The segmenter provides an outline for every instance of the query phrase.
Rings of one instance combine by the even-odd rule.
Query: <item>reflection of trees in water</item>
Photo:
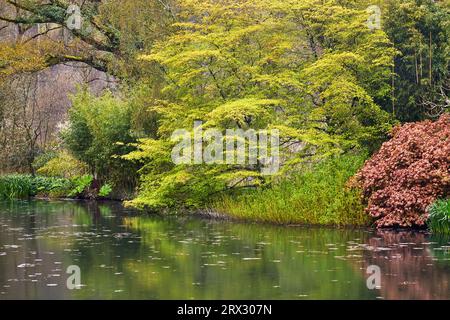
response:
[[[217,299],[226,298],[263,299],[336,299],[374,299],[378,294],[387,299],[444,299],[449,297],[449,273],[448,252],[433,250],[429,242],[434,241],[447,244],[448,240],[430,238],[425,233],[380,231],[374,234],[366,230],[319,228],[290,228],[267,225],[235,223],[197,219],[185,216],[165,217],[138,215],[115,202],[56,202],[34,201],[0,206],[0,220],[7,228],[0,223],[0,244],[13,244],[20,238],[33,238],[19,241],[23,246],[13,250],[8,248],[8,255],[0,258],[8,263],[0,266],[0,284],[11,278],[24,279],[29,276],[23,272],[43,272],[38,284],[19,282],[7,290],[11,297],[31,298],[36,295],[40,297],[95,298],[105,299],[122,298],[190,298]],[[383,275],[381,292],[367,289],[365,282],[367,275],[358,268],[374,264],[380,266]],[[73,263],[81,267],[83,290],[69,291],[65,289],[65,268]],[[57,279],[46,280],[47,274],[53,274],[54,261],[62,262],[58,288],[47,288],[46,283]],[[16,266],[24,262],[36,264],[36,269],[21,269]],[[35,263],[34,258],[43,258],[40,263]],[[46,255],[46,251],[53,251],[55,255]],[[29,257],[25,261],[16,257]],[[423,250],[413,249],[423,246]]]
[[[23,299],[44,298],[53,299],[70,298],[77,290],[73,291],[67,290],[65,283],[67,276],[65,271],[68,266],[75,264],[80,266],[82,271],[82,279],[87,275],[88,271],[107,261],[113,261],[120,267],[122,260],[113,258],[122,254],[120,246],[113,246],[114,238],[108,237],[95,237],[100,234],[108,234],[104,229],[114,233],[123,220],[114,214],[124,211],[120,203],[110,202],[66,201],[15,201],[15,202],[0,202],[0,255],[0,298],[18,298]],[[133,256],[132,251],[138,252],[139,246],[129,244],[126,251]],[[114,284],[114,279],[108,278],[103,282],[108,283]],[[101,269],[92,278],[106,273]],[[46,284],[58,284],[52,288]],[[28,267],[17,267],[25,263]],[[11,248],[11,244],[18,247]],[[97,265],[91,264],[98,261]]]
[[[376,265],[380,267],[381,271],[381,284],[380,295],[385,299],[448,299],[450,290],[450,275],[449,271],[450,267],[449,263],[437,263],[433,250],[433,246],[439,247],[439,243],[431,244],[436,239],[430,239],[429,235],[423,232],[400,231],[396,232],[383,230],[379,230],[368,242],[369,248],[363,253],[365,269],[364,267],[364,273],[368,265]],[[446,242],[440,242],[443,246]]]
[[[335,258],[335,251],[330,252],[327,245],[335,244],[337,246],[351,240],[365,238],[365,233],[353,230],[340,230],[312,228],[290,228],[266,225],[258,225],[180,218],[157,219],[153,217],[125,218],[124,223],[135,233],[140,233],[142,247],[153,258],[151,262],[143,258],[142,262],[132,264],[132,269],[137,270],[141,281],[133,283],[135,292],[145,292],[148,296],[162,298],[175,298],[222,299],[226,298],[253,299],[337,299],[375,299],[373,292],[366,289],[364,279],[349,263]],[[345,247],[340,247],[336,250],[345,251]]]

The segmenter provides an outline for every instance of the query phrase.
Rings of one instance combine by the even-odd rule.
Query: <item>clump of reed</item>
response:
[[[450,199],[441,199],[434,202],[428,209],[429,215],[428,225],[433,233],[450,234]]]
[[[364,211],[364,207],[360,190],[347,187],[347,182],[361,167],[366,159],[366,155],[342,155],[322,162],[310,168],[289,177],[267,188],[251,190],[238,195],[234,194],[226,195],[222,197],[212,205],[212,209],[219,213],[239,219],[282,224],[345,225],[370,225],[371,219]]]

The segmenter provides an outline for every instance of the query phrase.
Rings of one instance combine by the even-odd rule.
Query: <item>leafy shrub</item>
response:
[[[33,188],[33,192],[29,196],[37,196],[54,198],[67,197],[68,194],[73,187],[73,183],[68,179],[52,177],[37,176],[32,178]]]
[[[437,122],[427,121],[407,124],[393,129],[393,136],[391,140],[383,144],[379,152],[372,157],[358,174],[357,178],[363,189],[365,198],[368,202],[367,212],[377,219],[376,223],[378,227],[390,227],[394,226],[405,227],[424,226],[428,218],[427,207],[438,198],[445,198],[449,195],[450,178],[450,115],[444,114]]]
[[[112,186],[109,184],[104,184],[100,189],[98,193],[98,196],[101,197],[106,197],[111,194],[112,190]]]
[[[86,174],[88,171],[87,165],[80,161],[76,159],[66,151],[62,151],[55,156],[37,170],[38,174],[51,177],[61,177],[69,179]]]
[[[93,180],[93,176],[91,175],[86,175],[78,177],[77,177],[72,180],[72,183],[73,181],[75,187],[73,189],[69,194],[70,197],[73,197],[78,196],[84,193],[92,184]]]
[[[428,225],[433,232],[440,233],[444,233],[450,234],[450,199],[445,200],[438,200],[431,205],[428,209],[429,215]]]
[[[41,168],[45,166],[48,162],[57,157],[58,157],[58,153],[52,150],[39,154],[41,155],[36,156],[35,160],[34,160],[32,165],[35,170],[37,171]]]
[[[88,165],[91,172],[95,173],[99,180],[105,180],[112,181],[116,187],[127,187],[130,183],[133,190],[135,185],[137,166],[127,161],[123,160],[120,156],[128,153],[134,149],[127,144],[135,142],[132,132],[131,119],[132,110],[130,104],[106,91],[101,97],[95,97],[87,91],[80,91],[73,99],[73,105],[69,112],[69,127],[62,134],[65,145],[74,157]]]
[[[38,176],[34,177],[30,175],[23,175],[15,174],[17,175],[0,176],[0,199],[17,199],[26,198],[34,196],[56,197],[67,196],[68,192],[73,188],[72,182],[66,179],[46,177]]]
[[[85,175],[76,177],[71,179],[52,177],[38,176],[15,174],[16,175],[0,176],[0,199],[21,199],[36,196],[53,198],[80,197],[95,198],[96,196],[101,197],[107,197],[112,191],[112,186],[109,184],[104,184],[98,191],[98,195],[96,192],[96,188],[92,187],[94,183],[94,179],[92,175]]]
[[[46,196],[50,198],[65,198],[69,197],[70,192],[73,190],[73,186],[74,186],[72,181],[67,179],[56,179],[55,177],[55,181],[51,190],[47,192]]]

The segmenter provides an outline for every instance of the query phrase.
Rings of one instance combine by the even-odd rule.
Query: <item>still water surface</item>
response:
[[[425,232],[387,231],[273,226],[208,220],[191,217],[175,217],[141,216],[117,203],[24,201],[20,202],[0,202],[0,299],[450,299],[450,239],[432,236]],[[70,265],[80,266],[82,289],[69,291],[66,284],[69,275],[66,271]],[[381,271],[381,288],[372,290],[367,289],[367,268],[371,265],[379,266]]]

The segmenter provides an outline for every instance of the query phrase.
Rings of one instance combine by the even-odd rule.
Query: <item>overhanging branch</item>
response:
[[[0,19],[7,22],[17,24],[55,23],[63,27],[66,23],[68,4],[58,1],[53,0],[48,4],[38,4],[35,2],[29,2],[26,4],[22,2],[10,0],[6,0],[6,2],[17,8],[26,12],[30,16],[11,18],[1,16]],[[111,26],[103,25],[96,20],[95,16],[80,8],[82,17],[85,22],[80,30],[75,29],[71,30],[73,35],[100,51],[106,51],[116,53],[118,50],[119,39],[115,31]]]
[[[94,68],[95,69],[106,73],[107,72],[109,71],[105,62],[98,59],[92,56],[88,57],[77,56],[67,55],[48,55],[46,59],[46,63],[49,65],[55,65],[70,62],[81,62],[86,64]]]

